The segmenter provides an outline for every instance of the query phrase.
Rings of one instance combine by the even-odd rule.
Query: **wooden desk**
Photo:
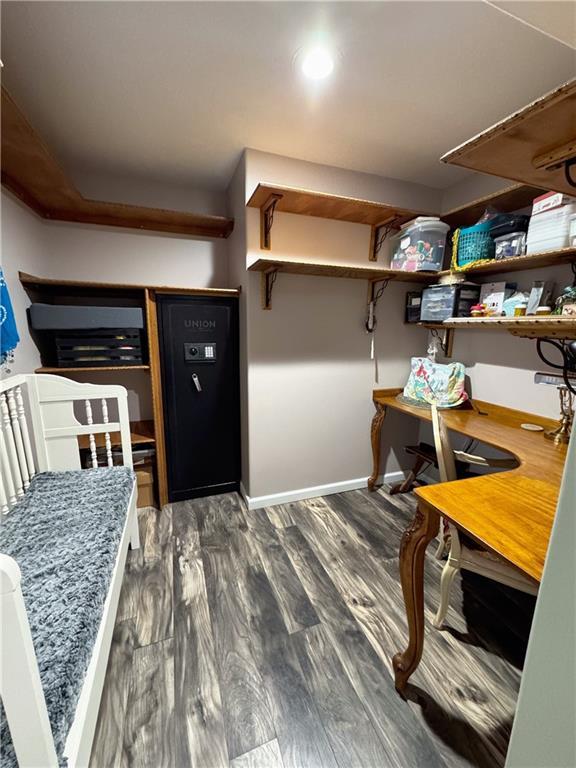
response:
[[[400,552],[400,571],[409,629],[409,642],[406,651],[395,655],[393,660],[396,688],[402,692],[410,676],[418,666],[422,654],[424,633],[423,578],[424,557],[427,545],[438,533],[441,516],[446,518],[485,548],[495,553],[538,582],[541,578],[560,487],[566,454],[566,446],[556,446],[541,433],[522,430],[520,424],[527,422],[538,424],[547,429],[557,427],[556,421],[474,399],[469,407],[442,411],[448,428],[509,453],[517,459],[519,465],[513,470],[447,483],[442,483],[417,489],[418,507],[414,520],[403,536]],[[400,389],[374,390],[373,398],[376,411],[372,424],[373,473],[369,480],[369,488],[374,489],[380,469],[380,435],[387,408],[391,408],[423,420],[431,421],[430,411],[405,404],[395,399]]]

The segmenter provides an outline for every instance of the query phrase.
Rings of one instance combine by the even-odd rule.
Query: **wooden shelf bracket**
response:
[[[261,272],[261,306],[263,310],[271,310],[272,306],[272,295],[273,287],[276,281],[278,273],[278,269],[273,269],[265,272]]]
[[[271,231],[273,223],[274,213],[277,204],[280,199],[282,199],[282,195],[278,194],[271,194],[260,209],[260,248],[263,250],[271,250]]]
[[[390,235],[394,231],[398,229],[397,221],[397,217],[393,216],[375,225],[371,225],[371,233],[369,255],[369,261],[375,262],[384,242]]]

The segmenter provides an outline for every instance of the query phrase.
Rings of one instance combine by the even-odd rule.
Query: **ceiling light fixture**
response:
[[[316,80],[324,79],[330,75],[334,68],[334,58],[327,49],[318,47],[311,50],[304,55],[302,62],[302,71],[305,77],[309,79]]]

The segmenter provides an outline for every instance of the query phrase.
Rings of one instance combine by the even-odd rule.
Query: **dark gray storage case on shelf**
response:
[[[60,367],[79,367],[135,366],[145,363],[144,356],[145,344],[143,340],[144,324],[144,313],[140,307],[55,305],[36,303],[29,307],[30,325],[36,336],[44,365]]]

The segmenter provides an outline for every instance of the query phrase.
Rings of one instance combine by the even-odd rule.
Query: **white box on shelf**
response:
[[[485,304],[490,314],[497,315],[501,315],[503,311],[503,306],[505,299],[509,297],[515,289],[515,284],[509,284],[504,281],[482,284],[479,301],[480,304]]]

